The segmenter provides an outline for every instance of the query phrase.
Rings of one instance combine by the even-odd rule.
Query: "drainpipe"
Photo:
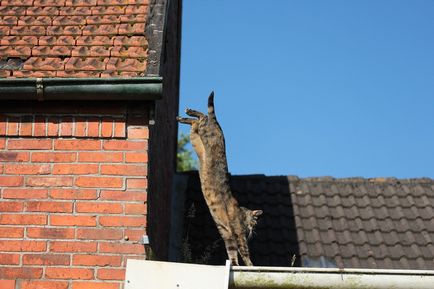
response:
[[[274,267],[232,267],[230,274],[229,289],[253,289],[257,288],[278,289],[331,289],[347,289],[351,288],[364,289],[430,289],[434,288],[434,271],[411,270],[353,269],[310,268]]]
[[[0,100],[54,100],[152,100],[161,99],[162,95],[162,77],[137,77],[135,78],[21,78],[6,78],[0,79]]]

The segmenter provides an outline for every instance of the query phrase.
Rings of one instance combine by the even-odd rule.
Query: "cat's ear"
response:
[[[252,215],[257,217],[261,215],[262,215],[263,211],[261,210],[253,210],[252,213]]]

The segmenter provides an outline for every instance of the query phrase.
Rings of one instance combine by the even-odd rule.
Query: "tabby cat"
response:
[[[177,117],[177,120],[182,123],[191,125],[190,138],[193,147],[198,156],[200,167],[199,171],[202,191],[206,202],[220,234],[224,241],[227,253],[232,265],[239,265],[238,260],[238,252],[239,252],[246,266],[253,266],[250,258],[247,239],[251,237],[254,228],[257,222],[257,218],[262,214],[261,210],[251,210],[239,206],[237,200],[233,197],[230,189],[228,168],[226,156],[224,135],[220,126],[216,118],[214,107],[214,93],[212,92],[208,99],[208,116],[202,113],[191,109],[186,109],[186,114],[195,118],[185,118]]]

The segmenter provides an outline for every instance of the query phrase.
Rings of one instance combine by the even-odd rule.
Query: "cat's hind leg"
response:
[[[224,242],[228,257],[231,263],[231,265],[237,266],[239,265],[238,258],[237,243],[235,239],[232,234],[231,230],[226,226],[223,225],[216,222],[217,228]]]
[[[253,266],[253,264],[250,258],[249,250],[248,248],[247,241],[246,237],[239,237],[238,242],[238,246],[239,252],[246,266]]]

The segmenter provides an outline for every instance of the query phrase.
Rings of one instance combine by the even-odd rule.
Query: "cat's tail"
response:
[[[208,98],[208,114],[209,116],[213,116],[215,117],[214,100],[214,91],[212,91]]]

